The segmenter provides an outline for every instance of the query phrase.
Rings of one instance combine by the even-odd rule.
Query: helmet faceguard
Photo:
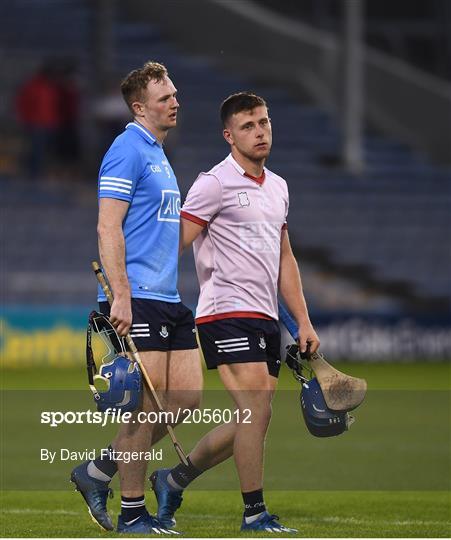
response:
[[[141,372],[137,363],[127,358],[123,339],[119,337],[115,329],[107,317],[93,310],[89,317],[87,332],[87,344],[86,348],[88,379],[90,387],[99,412],[112,412],[116,411],[131,412],[137,409],[141,402],[142,384]],[[107,354],[102,357],[99,371],[94,358],[91,342],[92,331],[98,334],[106,346]],[[105,390],[99,391],[95,383],[101,383]],[[114,356],[109,362],[104,361]]]

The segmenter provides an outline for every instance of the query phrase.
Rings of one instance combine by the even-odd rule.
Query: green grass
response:
[[[366,377],[370,390],[449,390],[451,386],[451,368],[449,363],[422,363],[403,363],[333,363],[336,368],[356,377]],[[60,368],[12,368],[0,370],[0,387],[6,389],[87,389],[87,378],[84,360],[80,360],[80,367]],[[288,369],[282,366],[278,388],[286,388],[297,389],[299,386]],[[222,388],[219,378],[216,371],[205,371],[205,388],[210,389]]]
[[[265,497],[270,511],[280,514],[282,523],[298,528],[301,537],[449,537],[451,533],[450,516],[450,364],[401,364],[349,364],[336,366],[353,375],[366,377],[370,390],[364,403],[356,412],[357,421],[350,431],[336,438],[318,439],[309,435],[300,417],[299,387],[287,370],[283,369],[267,443],[265,478]],[[2,372],[2,403],[1,482],[2,490],[0,535],[14,537],[83,537],[116,536],[102,532],[91,522],[81,497],[73,491],[68,479],[73,462],[60,462],[52,465],[40,462],[38,452],[41,447],[100,448],[114,435],[116,427],[100,429],[89,426],[66,426],[53,429],[39,424],[39,410],[85,410],[92,407],[84,368],[82,364],[80,369],[9,369]],[[241,500],[234,464],[229,460],[200,477],[187,493],[178,515],[178,527],[189,537],[233,537],[239,534]],[[218,382],[217,374],[209,372],[206,376],[204,407],[227,407],[229,403]],[[176,432],[185,449],[189,450],[209,426],[178,426]],[[164,460],[148,467],[170,466],[177,461],[171,445],[163,441]],[[120,503],[117,478],[112,482],[117,495],[109,504],[112,515],[116,516]],[[156,510],[153,494],[147,493],[149,510]]]
[[[312,492],[294,491],[289,493],[275,491],[266,493],[266,502],[280,514],[282,523],[299,529],[299,537],[447,537],[450,533],[449,506],[449,497],[448,493],[400,492]],[[118,534],[102,532],[90,519],[80,496],[76,493],[58,492],[10,492],[2,497],[2,536],[13,537],[114,537]],[[184,504],[178,513],[178,528],[188,537],[231,537],[256,535],[239,533],[241,506],[239,492],[198,492],[186,493]],[[110,503],[111,514],[116,515],[119,509],[119,496]],[[156,508],[152,495],[148,495],[150,510]],[[264,533],[258,536],[271,536]]]

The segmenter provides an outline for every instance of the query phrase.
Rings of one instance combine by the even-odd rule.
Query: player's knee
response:
[[[183,408],[192,411],[200,407],[201,402],[202,390],[190,390],[188,391],[184,391],[180,399],[181,404]]]
[[[261,409],[261,417],[262,425],[266,427],[269,425],[272,415],[272,407],[270,402],[266,402]]]
[[[241,408],[241,418],[247,418],[253,425],[258,426],[265,431],[270,422],[272,414],[272,409],[270,400],[263,400],[259,402],[261,403],[250,405],[252,406]]]

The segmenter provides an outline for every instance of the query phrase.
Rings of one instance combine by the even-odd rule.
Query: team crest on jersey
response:
[[[266,342],[264,337],[260,337],[259,343],[259,347],[264,350],[265,348],[266,350]]]
[[[161,337],[163,337],[165,340],[169,335],[166,325],[162,325],[159,333]]]
[[[171,178],[171,174],[168,161],[167,160],[163,160],[161,163],[164,167],[164,169],[168,178]]]
[[[158,221],[179,222],[180,220],[180,211],[181,207],[180,198],[180,192],[173,190],[161,190],[161,199],[160,208],[158,212]]]
[[[250,202],[248,197],[247,192],[239,192],[238,195],[239,202],[242,207],[250,206]]]

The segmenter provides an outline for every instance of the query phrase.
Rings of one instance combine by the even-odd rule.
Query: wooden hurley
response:
[[[365,397],[367,389],[367,383],[365,379],[358,378],[347,375],[336,369],[327,362],[322,354],[318,353],[313,353],[308,360],[309,365],[311,366],[317,378],[324,396],[328,408],[336,412],[351,411],[360,405],[363,401]]]
[[[316,352],[308,356],[307,360],[315,374],[324,396],[327,407],[333,411],[340,412],[351,411],[361,404],[365,397],[367,389],[367,383],[365,379],[357,378],[345,374],[336,369],[327,362],[322,354]],[[297,324],[290,313],[284,305],[279,302],[279,317],[295,341],[299,342],[299,330]]]
[[[134,361],[138,363],[146,383],[158,408],[159,412],[164,412],[162,405],[148,374],[142,362],[137,349],[130,334],[128,333],[125,338]],[[104,274],[98,262],[94,261],[92,263],[92,268],[95,273],[97,278],[108,301],[111,307],[113,301],[113,294],[107,282]],[[166,423],[166,428],[179,458],[184,465],[189,466],[186,455],[177,440],[172,426]]]

